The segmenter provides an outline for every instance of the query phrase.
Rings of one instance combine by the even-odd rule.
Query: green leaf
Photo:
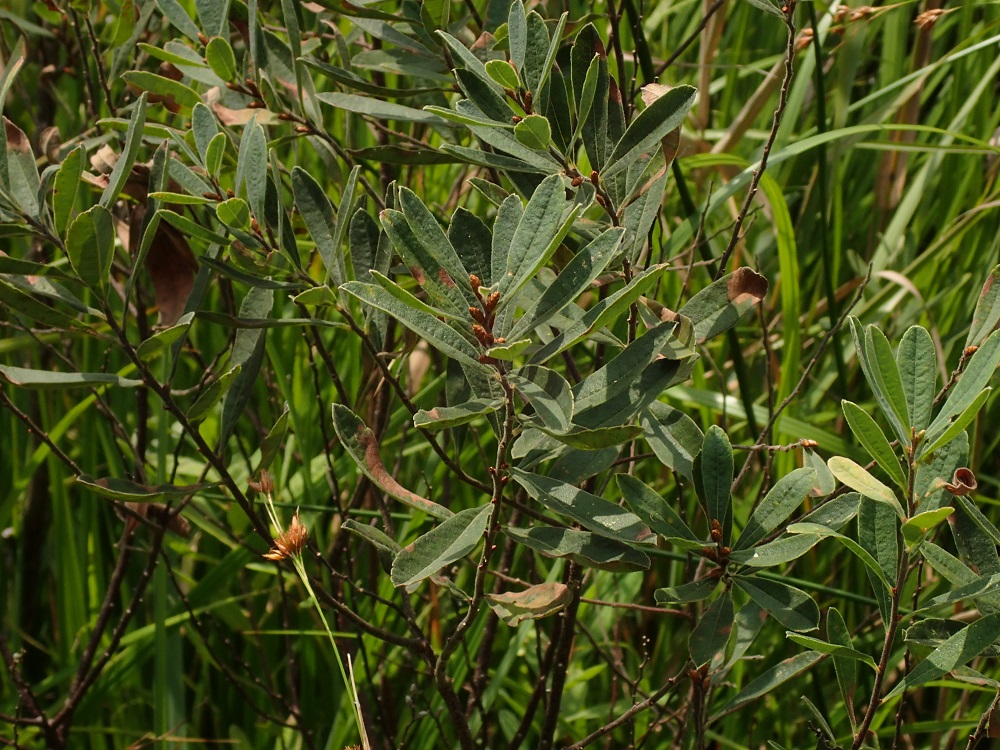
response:
[[[0,174],[0,187],[6,187],[14,199],[18,207],[28,216],[35,217],[39,215],[39,198],[40,180],[30,142],[25,133],[6,117],[2,117],[5,133],[5,157],[0,153],[0,159],[6,168],[6,175]],[[6,185],[2,184],[4,175],[6,178]]]
[[[236,331],[230,357],[231,366],[243,366],[232,385],[225,393],[223,404],[219,438],[219,444],[223,446],[232,433],[250,398],[265,356],[265,330],[258,328],[241,328]],[[239,311],[239,318],[256,320],[270,317],[274,299],[274,290],[266,288],[251,287],[242,301]]]
[[[808,468],[801,468],[793,471],[780,479],[757,506],[747,524],[733,548],[735,550],[745,549],[756,545],[788,518],[791,514],[808,496],[816,480],[815,470]]]
[[[978,656],[995,642],[1000,624],[1000,614],[990,614],[982,617],[948,639],[917,665],[887,694],[886,699],[893,697],[904,691],[941,677]]]
[[[204,418],[215,404],[227,393],[242,369],[242,365],[237,365],[218,377],[203,391],[194,403],[188,410],[186,416],[189,421],[196,422]]]
[[[551,142],[551,127],[548,121],[543,115],[532,114],[525,117],[514,126],[514,133],[517,140],[529,148],[542,151],[546,150]]]
[[[194,106],[192,112],[191,129],[199,155],[204,163],[209,145],[214,137],[219,134],[218,124],[212,111],[204,104],[200,102]]]
[[[171,210],[165,209],[159,209],[158,213],[160,217],[172,226],[189,236],[203,240],[211,244],[216,244],[227,246],[231,244],[231,240],[224,236],[217,234],[206,229],[196,222]],[[210,262],[203,256],[199,262]]]
[[[509,527],[505,528],[506,535],[518,542],[548,557],[568,558],[584,566],[615,572],[628,572],[649,569],[650,561],[646,554],[618,541],[586,532],[569,529],[540,526],[528,529]]]
[[[481,540],[489,522],[492,506],[488,504],[481,507],[466,509],[450,517],[434,529],[404,547],[396,556],[392,564],[391,578],[393,585],[399,587],[409,586],[435,574],[442,568],[462,558],[473,550]]]
[[[222,164],[228,140],[227,136],[223,133],[219,133],[213,137],[209,143],[204,157],[206,170],[209,175],[214,178],[218,178]]]
[[[570,429],[574,408],[573,394],[567,381],[556,371],[535,365],[528,365],[517,370],[508,377],[511,383],[520,395],[527,400],[542,423],[551,430],[564,432]]]
[[[136,103],[127,131],[126,138],[123,150],[109,178],[109,183],[103,192],[98,204],[106,208],[112,205],[117,199],[126,182],[130,178],[141,144],[143,129],[145,124],[147,97],[144,92]]]
[[[341,528],[366,541],[374,547],[379,555],[380,561],[385,572],[390,573],[393,559],[401,551],[402,547],[382,531],[370,525],[361,523],[354,519],[348,519],[342,524]]]
[[[716,425],[712,425],[706,433],[701,452],[696,459],[694,467],[696,488],[706,510],[709,522],[717,521],[721,524],[724,544],[729,544],[732,524],[732,501],[731,490],[734,473],[734,458],[732,448],[726,433]]]
[[[231,198],[220,203],[215,207],[216,215],[220,222],[231,229],[242,230],[246,229],[249,225],[250,221],[250,209],[246,202],[240,198]]]
[[[502,402],[480,399],[449,407],[438,407],[428,410],[419,410],[413,417],[413,423],[415,427],[433,430],[446,429],[469,423],[481,417],[495,412],[503,406]]]
[[[334,220],[333,205],[319,184],[305,169],[297,166],[292,169],[291,182],[295,203],[314,242],[327,270],[327,279],[332,281],[334,285],[341,286],[347,279],[343,255],[340,251],[340,243],[344,229]]]
[[[522,591],[496,594],[488,594],[484,597],[498,617],[509,626],[515,627],[524,620],[539,619],[552,615],[564,608],[572,599],[572,591],[564,583],[546,582],[531,586]]]
[[[120,501],[136,503],[154,502],[165,497],[181,497],[194,494],[213,485],[209,483],[204,483],[186,486],[178,486],[171,484],[166,484],[155,486],[140,485],[124,479],[116,478],[103,478],[97,479],[85,474],[77,477],[75,481],[101,496]]]
[[[1000,331],[994,331],[971,357],[957,383],[952,390],[941,410],[926,430],[928,434],[935,434],[954,417],[964,412],[973,401],[978,398],[1000,364]]]
[[[490,60],[485,63],[485,71],[490,78],[504,88],[512,91],[516,91],[520,88],[521,84],[519,77],[515,69],[511,64],[504,60]]]
[[[393,120],[403,122],[414,122],[432,125],[447,125],[448,121],[432,111],[426,111],[382,100],[355,94],[323,92],[316,94],[316,98],[321,102],[337,109],[382,120]]]
[[[775,0],[745,0],[748,4],[773,16],[784,19],[784,13],[780,4]]]
[[[538,427],[541,431],[559,442],[577,449],[590,451],[608,447],[618,447],[635,439],[642,435],[642,430],[639,426],[624,425],[620,426],[602,427],[591,429],[575,428],[566,432],[549,430],[544,427]]]
[[[927,430],[927,438],[929,444],[918,452],[921,460],[943,447],[963,433],[968,425],[977,417],[979,412],[985,404],[991,392],[991,388],[984,388],[975,398],[952,422],[939,424],[937,429],[941,432]]]
[[[70,225],[67,233],[66,246],[70,262],[76,272],[85,283],[103,300],[106,294],[114,251],[115,234],[112,217],[109,211],[99,204],[80,214]]]
[[[718,587],[719,581],[715,578],[705,578],[675,587],[666,587],[657,589],[654,593],[655,601],[661,605],[682,604],[702,601],[708,598]]]
[[[905,513],[899,501],[890,488],[883,484],[862,467],[850,459],[839,456],[834,456],[828,460],[827,465],[833,475],[845,485],[859,492],[863,495],[877,502],[883,503],[892,508],[901,520],[905,518]]]
[[[877,672],[877,665],[872,657],[851,647],[832,643],[816,638],[790,632],[786,634],[788,639],[808,649],[831,655],[841,659],[861,662]]]
[[[288,430],[289,411],[289,405],[286,401],[279,416],[259,445],[260,457],[252,474],[258,475],[263,470],[269,468],[278,455],[285,442]]]
[[[197,43],[199,37],[200,31],[198,27],[177,0],[156,0],[156,4],[165,18],[180,31]]]
[[[262,225],[266,215],[265,206],[267,191],[267,165],[268,161],[267,138],[263,128],[254,117],[245,127],[238,154],[237,170],[235,184],[238,193],[245,184],[245,193],[253,214]]]
[[[354,281],[344,284],[341,288],[362,302],[384,311],[424,338],[433,346],[445,354],[474,367],[480,368],[477,351],[470,342],[427,310],[428,306],[378,273],[373,271],[372,276],[378,283],[370,284]]]
[[[647,543],[655,541],[652,533],[638,517],[605,499],[564,483],[552,479],[511,467],[510,474],[531,496],[550,509],[579,523],[585,528],[601,536],[629,543]]]
[[[695,87],[684,85],[675,87],[657,99],[634,119],[608,157],[607,162],[601,172],[602,178],[606,179],[628,167],[659,149],[662,138],[682,124],[693,104],[697,93]]]
[[[28,369],[14,366],[0,365],[0,376],[11,385],[40,390],[58,390],[81,387],[91,388],[102,385],[113,385],[121,387],[137,387],[144,384],[141,380],[127,379],[111,373],[68,373]]]
[[[771,567],[787,563],[797,559],[811,549],[820,541],[822,537],[813,535],[797,534],[788,536],[781,536],[770,542],[734,552],[729,556],[732,561],[753,568],[760,568]]]
[[[510,8],[508,19],[508,41],[512,62],[518,71],[524,68],[527,45],[527,22],[525,10],[522,0],[514,0]]]
[[[173,326],[157,332],[142,342],[136,349],[136,354],[144,361],[149,361],[162,354],[186,334],[194,317],[194,312],[188,312],[176,321]]]
[[[346,451],[362,472],[366,476],[380,489],[404,504],[438,518],[447,519],[454,515],[450,510],[416,494],[400,485],[388,472],[382,460],[377,439],[374,434],[357,415],[345,406],[338,404],[332,404],[333,423],[336,433]]]
[[[904,390],[911,426],[918,432],[927,428],[931,418],[934,398],[937,389],[937,359],[934,344],[927,330],[919,326],[912,326],[903,335],[896,353],[896,362]]]
[[[588,65],[582,87],[579,92],[577,107],[577,128],[573,135],[573,141],[577,138],[584,125],[589,118],[593,105],[602,68],[602,61],[600,56],[594,56]]]
[[[875,326],[868,326],[865,334],[870,366],[877,382],[872,383],[872,387],[881,391],[892,410],[887,416],[893,425],[902,425],[902,433],[896,433],[903,445],[908,444],[910,440],[910,421],[906,397],[902,381],[891,346],[883,332]]]
[[[567,204],[562,175],[551,175],[536,188],[523,213],[511,240],[506,262],[506,274],[499,279],[501,296],[499,311],[510,304],[517,292],[549,259],[569,230],[576,215],[575,208],[564,221],[563,214]],[[495,227],[494,238],[498,234]]]
[[[784,660],[769,669],[753,680],[728,702],[710,716],[713,721],[736,710],[756,701],[763,696],[773,694],[779,686],[809,669],[823,658],[823,654],[813,651],[806,651]]]
[[[743,267],[715,282],[699,292],[681,308],[680,314],[689,318],[694,325],[696,342],[701,343],[733,327],[747,311],[763,300],[768,288],[767,279],[749,268]]]
[[[901,531],[908,548],[912,550],[925,538],[927,534],[950,516],[955,510],[951,507],[945,507],[920,513],[915,515],[902,525]]]
[[[613,228],[603,232],[583,248],[565,265],[556,278],[545,290],[539,298],[515,324],[509,333],[508,338],[515,339],[546,323],[586,290],[603,271],[619,251],[624,233],[623,229]]]
[[[856,659],[834,655],[833,662],[844,706],[852,706],[856,689],[857,675]],[[826,625],[827,637],[832,644],[854,650],[851,636],[841,613],[834,607],[830,607],[827,611]]]
[[[909,445],[911,441],[909,431],[893,402],[891,394],[887,391],[874,348],[874,338],[869,332],[870,326],[864,328],[856,317],[850,315],[849,320],[859,363],[880,408],[903,445]],[[892,360],[892,370],[896,372],[899,390],[898,397],[905,403],[905,395],[902,391],[902,383],[890,351],[887,358],[882,351],[883,359]]]
[[[122,74],[122,79],[131,86],[141,91],[151,93],[162,97],[171,99],[181,106],[191,108],[201,101],[201,96],[193,89],[175,80],[146,71],[130,71]]]
[[[530,339],[522,339],[498,345],[491,347],[487,350],[486,355],[495,359],[506,361],[513,361],[529,349],[535,343]]]
[[[645,484],[634,477],[624,474],[616,474],[616,480],[626,502],[636,515],[656,533],[669,539],[676,538],[701,543],[679,514],[663,497]]]
[[[968,335],[964,347],[979,346],[1000,322],[1000,287],[997,283],[1000,278],[1000,264],[992,269],[983,286],[977,303]]]
[[[820,524],[803,522],[790,525],[786,531],[791,534],[816,536],[820,539],[833,538],[841,543],[862,560],[865,564],[885,586],[887,590],[891,585],[886,577],[886,575],[878,561],[865,549],[851,538],[837,532],[830,528]]]
[[[693,478],[694,459],[701,450],[704,437],[703,433],[694,421],[684,413],[656,400],[640,413],[641,423],[645,433],[644,437],[661,463],[665,466],[678,472],[689,480]]]
[[[57,233],[60,237],[64,236],[73,210],[76,204],[82,175],[84,151],[83,146],[77,146],[66,157],[61,164],[54,181],[53,202],[54,225]]]
[[[730,591],[724,591],[722,595],[713,601],[698,621],[689,638],[689,650],[695,665],[699,666],[710,663],[720,652],[724,651],[732,633],[735,615],[732,598]]]
[[[750,578],[738,575],[734,577],[734,583],[786,628],[800,632],[808,632],[817,628],[819,620],[819,609],[815,602],[809,595],[797,588],[781,582],[757,577]]]
[[[907,486],[907,481],[900,461],[892,449],[888,440],[873,418],[856,404],[847,400],[842,400],[842,407],[848,423],[852,431],[867,451],[898,486],[905,491]]]
[[[237,80],[238,68],[233,50],[227,39],[217,36],[210,39],[205,48],[205,57],[209,66],[216,75],[225,82],[231,82]]]
[[[424,252],[420,254],[420,268],[424,274],[433,275],[438,282],[450,292],[448,296],[462,309],[464,300],[464,307],[481,307],[478,299],[469,282],[470,275],[441,226],[420,198],[412,191],[404,187],[399,190],[399,204],[406,221],[412,233]],[[428,255],[432,262],[426,262]]]

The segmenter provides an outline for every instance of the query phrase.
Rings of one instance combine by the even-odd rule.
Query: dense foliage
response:
[[[1000,565],[990,381],[1000,361],[999,96],[1000,8],[991,5],[858,7],[790,2],[621,2],[117,0],[13,3],[0,10],[0,325],[0,527],[3,531],[0,742],[23,747],[239,746],[296,748],[871,747],[970,747],[999,731]]]

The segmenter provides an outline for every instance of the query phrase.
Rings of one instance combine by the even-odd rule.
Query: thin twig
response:
[[[787,40],[785,58],[784,75],[781,86],[778,105],[774,113],[771,129],[763,150],[760,162],[754,171],[746,197],[735,223],[729,245],[721,258],[715,276],[716,280],[722,277],[733,253],[741,238],[741,231],[767,165],[767,161],[776,139],[787,104],[788,94],[793,73],[793,62],[795,50],[795,31],[793,18],[796,0],[788,0],[787,7],[784,18],[787,30]]]

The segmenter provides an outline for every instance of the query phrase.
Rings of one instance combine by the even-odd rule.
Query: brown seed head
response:
[[[300,521],[298,512],[296,512],[288,529],[275,540],[275,546],[267,553],[262,556],[267,560],[280,561],[299,554],[304,547],[308,537],[308,530]]]

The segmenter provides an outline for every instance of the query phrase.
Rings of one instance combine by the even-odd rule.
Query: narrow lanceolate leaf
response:
[[[872,657],[851,647],[828,642],[821,639],[790,632],[786,634],[789,640],[807,648],[844,659],[861,662],[877,672],[877,665]]]
[[[73,268],[83,281],[102,299],[109,282],[109,275],[114,252],[115,233],[111,214],[105,207],[97,205],[80,214],[69,227],[66,240],[67,252]]]
[[[250,398],[265,356],[265,330],[260,328],[240,328],[236,333],[229,362],[234,366],[238,365],[242,367],[224,397],[219,438],[220,444],[224,444],[232,433]],[[274,290],[257,287],[251,287],[241,304],[238,318],[246,320],[257,320],[270,318],[274,299]]]
[[[856,317],[852,316],[848,318],[860,366],[881,410],[892,427],[894,434],[904,444],[908,445],[911,440],[908,428],[904,424],[887,391],[883,384],[883,380],[879,368],[879,364],[871,347],[872,338]],[[902,387],[900,379],[900,392]],[[905,403],[905,394],[903,398]]]
[[[347,280],[343,256],[340,250],[340,239],[343,233],[335,221],[332,203],[314,177],[299,166],[292,169],[291,182],[295,203],[326,267],[328,278],[338,287]]]
[[[862,560],[865,564],[886,587],[891,587],[885,573],[877,560],[866,550],[851,538],[820,524],[802,522],[790,525],[787,530],[790,534],[800,534],[814,536],[824,539],[829,537],[837,540]]]
[[[734,576],[734,582],[760,606],[788,629],[800,632],[807,632],[818,628],[819,612],[817,604],[809,595],[797,588],[781,582],[757,577]]]
[[[719,581],[714,578],[704,578],[699,580],[673,587],[658,588],[654,593],[655,600],[658,604],[665,605],[698,602],[707,599],[718,588]]]
[[[533,407],[535,414],[549,430],[562,431],[569,431],[574,410],[574,398],[568,382],[556,371],[535,365],[528,365],[518,370],[509,376],[509,380],[519,394]]]
[[[109,183],[103,192],[99,201],[100,205],[106,208],[112,205],[117,198],[130,176],[140,148],[146,116],[147,95],[143,93],[137,101],[127,129],[126,138],[123,150],[109,178]]]
[[[947,519],[956,510],[951,507],[944,507],[919,513],[915,515],[902,525],[901,530],[905,543],[912,550],[935,528]]]
[[[763,539],[788,518],[791,514],[808,496],[816,479],[816,472],[810,468],[799,468],[783,477],[775,484],[756,508],[733,548],[735,550],[745,549],[753,546]]]
[[[911,425],[917,432],[926,429],[931,420],[934,396],[937,391],[937,359],[935,347],[928,331],[921,326],[912,326],[904,334],[897,349],[896,361],[906,399]]]
[[[377,439],[374,434],[356,414],[342,404],[333,404],[332,411],[334,428],[344,448],[360,469],[375,485],[391,496],[409,506],[439,518],[449,518],[454,515],[450,510],[416,494],[400,485],[388,472],[382,460]]]
[[[704,504],[710,522],[717,521],[721,524],[723,535],[723,543],[728,544],[730,539],[732,520],[732,508],[731,489],[734,473],[734,456],[728,437],[722,429],[713,424],[705,434],[702,450],[695,463],[695,480],[696,488]]]
[[[897,436],[904,445],[910,441],[910,421],[905,393],[892,348],[883,332],[875,326],[868,326],[865,334],[870,366],[876,382],[872,383],[872,387],[880,390],[890,405],[892,413],[887,415],[894,426],[898,422],[903,427],[903,432]]]
[[[204,390],[189,409],[186,416],[190,422],[197,422],[204,418],[216,403],[227,393],[242,369],[242,365],[237,365],[221,375]]]
[[[754,679],[727,703],[710,716],[713,721],[755,701],[765,695],[771,694],[781,685],[806,671],[821,660],[824,655],[815,651],[807,651],[784,660]]]
[[[478,299],[469,282],[469,273],[444,231],[431,212],[414,192],[404,187],[399,190],[399,204],[406,221],[416,239],[433,259],[437,268],[433,269],[428,265],[421,266],[425,273],[434,272],[441,284],[447,287],[457,287],[465,298],[466,306],[479,306]]]
[[[514,0],[510,8],[508,19],[508,31],[509,47],[512,61],[519,71],[524,67],[527,46],[527,38],[528,34],[525,8],[522,0]]]
[[[541,427],[539,429],[559,442],[576,449],[590,451],[611,447],[618,447],[635,439],[642,435],[642,428],[632,425],[620,425],[622,426],[602,427],[591,429],[575,428],[567,432],[554,431]]]
[[[894,687],[885,698],[890,698],[904,691],[938,678],[967,663],[979,655],[995,642],[1000,624],[1000,614],[991,614],[983,617],[949,638],[920,663]]]
[[[547,582],[531,586],[524,591],[494,594],[487,594],[485,598],[498,617],[508,625],[514,627],[527,619],[540,619],[558,612],[572,600],[572,593],[567,585],[559,583]]]
[[[399,587],[412,585],[435,574],[442,568],[462,558],[473,550],[481,540],[489,522],[492,505],[488,504],[481,507],[466,509],[450,517],[437,527],[403,548],[397,555],[392,565],[391,578],[393,585]]]
[[[669,539],[674,538],[692,541],[700,541],[673,507],[659,494],[639,480],[626,474],[617,474],[616,480],[626,502],[636,515],[656,533]]]
[[[180,318],[173,326],[157,332],[142,342],[136,349],[136,353],[143,361],[149,361],[162,354],[185,335],[194,317],[194,312],[189,312]]]
[[[699,666],[710,663],[717,654],[725,649],[732,632],[735,614],[732,597],[729,591],[724,591],[722,595],[710,604],[703,614],[689,637],[689,649],[693,662]]]
[[[921,458],[931,455],[936,451],[946,445],[964,432],[967,426],[975,419],[990,395],[992,388],[984,388],[952,422],[938,425],[939,432],[928,431],[927,438],[928,444],[920,453]]]
[[[507,336],[510,339],[516,339],[528,333],[534,328],[545,323],[585,291],[603,270],[619,250],[624,230],[613,228],[602,233],[577,253],[574,257],[560,272],[553,283],[544,291],[539,299],[517,322]]]
[[[657,99],[634,119],[612,151],[601,173],[602,178],[607,178],[627,168],[637,161],[659,149],[661,139],[682,123],[694,102],[696,94],[696,88],[684,85],[676,87]]]
[[[434,113],[370,97],[343,93],[325,93],[316,93],[316,98],[323,103],[338,109],[383,120],[394,120],[404,122],[415,122],[438,125],[445,125],[446,121]]]
[[[569,529],[540,526],[528,529],[509,527],[504,530],[508,537],[548,557],[567,558],[584,566],[615,572],[628,572],[649,569],[650,561],[646,554],[624,543],[591,533]]]
[[[763,300],[768,288],[768,280],[751,269],[744,267],[720,279],[699,292],[684,305],[679,312],[691,320],[695,328],[695,338],[701,343],[733,327],[745,313]]]
[[[601,536],[629,543],[651,543],[656,540],[649,528],[634,514],[601,497],[552,479],[511,467],[510,472],[514,479],[534,498],[550,509],[579,523],[587,529]]]
[[[833,660],[839,687],[845,706],[853,705],[857,679],[857,666],[855,660],[834,655]],[[826,624],[827,637],[832,644],[854,650],[850,632],[840,612],[832,607],[827,611]]]
[[[445,429],[468,423],[488,414],[495,412],[502,406],[502,402],[480,399],[449,407],[438,407],[428,410],[420,410],[413,417],[413,423],[415,427],[431,430]]]
[[[378,284],[370,284],[354,281],[342,285],[342,289],[362,302],[384,311],[401,322],[446,355],[475,367],[482,367],[478,362],[478,353],[471,343],[460,334],[432,314],[425,310],[426,306],[403,289],[398,290],[403,294],[393,294]]]
[[[772,567],[790,562],[800,557],[821,541],[821,537],[810,535],[792,535],[779,537],[773,541],[733,552],[729,558],[733,561],[754,568]]]
[[[2,118],[5,134],[6,154],[0,154],[0,160],[5,160],[7,185],[0,183],[0,187],[6,187],[20,209],[29,216],[37,217],[39,213],[39,204],[38,197],[40,180],[30,143],[25,133],[7,118]]]
[[[55,226],[57,233],[60,237],[64,236],[73,210],[75,206],[80,187],[83,168],[84,148],[79,146],[69,153],[63,161],[55,177],[53,195],[53,213]]]
[[[14,366],[0,365],[0,378],[11,385],[40,390],[58,390],[81,387],[91,388],[102,385],[112,385],[122,387],[137,387],[143,385],[142,380],[127,379],[111,373],[67,373],[28,369]]]
[[[980,394],[1000,364],[1000,330],[990,335],[969,360],[958,382],[953,388],[941,410],[927,429],[928,434],[934,434],[954,417],[962,413]]]
[[[682,412],[658,401],[654,401],[646,410],[639,413],[645,439],[661,463],[665,466],[678,472],[686,478],[692,479],[694,460],[701,449],[704,437],[700,429],[692,419]]]
[[[500,293],[506,297],[505,301],[509,304],[511,297],[524,282],[533,276],[536,269],[544,264],[568,229],[563,226],[562,216],[567,203],[563,180],[560,175],[550,175],[536,189],[523,212],[512,238],[506,260],[506,272],[500,280]]]
[[[138,91],[148,92],[159,97],[153,101],[163,101],[166,106],[172,109],[178,106],[191,108],[201,101],[201,96],[195,90],[175,80],[146,71],[130,71],[122,74],[122,79],[132,88]]]
[[[136,503],[153,502],[165,497],[174,496],[174,497],[192,495],[203,489],[214,486],[210,483],[206,483],[184,486],[169,484],[155,486],[141,485],[122,478],[103,478],[97,479],[88,475],[79,475],[75,481],[101,496],[120,501]]]
[[[835,456],[828,460],[827,464],[833,475],[845,485],[859,492],[863,495],[877,502],[883,503],[891,507],[902,520],[905,516],[903,509],[892,490],[874,477],[862,467],[853,461],[845,457]]]
[[[1000,265],[996,265],[991,271],[984,284],[977,302],[971,326],[964,347],[979,346],[1000,322],[1000,278]]]
[[[873,418],[856,404],[847,400],[842,400],[842,407],[848,423],[852,431],[871,456],[877,461],[879,465],[900,488],[906,490],[906,478],[898,458],[892,449],[888,440]]]

